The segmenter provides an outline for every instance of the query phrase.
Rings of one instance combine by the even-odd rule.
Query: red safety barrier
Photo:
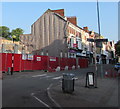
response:
[[[48,70],[49,72],[53,72],[57,70],[56,69],[59,65],[60,67],[60,59],[56,57],[48,57],[49,61],[48,66]]]
[[[66,65],[67,67],[67,58],[60,58],[60,66],[61,70],[64,70],[65,68]]]
[[[80,66],[80,68],[87,68],[88,66],[88,59],[79,59],[78,62]]]
[[[34,55],[34,59],[32,65],[33,66],[32,69],[35,70],[46,70],[48,66],[48,56],[46,56]]]
[[[0,52],[0,79],[2,79],[2,54]]]
[[[47,70],[48,68],[49,57],[47,56],[41,56],[42,58],[42,66],[41,66],[43,70]]]
[[[47,70],[51,72],[56,71],[56,70],[58,67],[59,65],[60,69],[60,70],[64,70],[67,65],[68,67],[68,69],[71,70],[73,68],[77,68],[76,63],[76,59],[74,58],[63,58],[53,57],[45,56],[35,55],[33,56],[33,60],[24,59],[22,54],[17,54],[7,53],[3,53],[1,54],[2,64],[2,68],[0,70],[3,71],[8,71],[8,67],[12,67],[12,54],[14,57],[14,71],[32,70]],[[86,59],[78,59],[78,64],[81,68],[85,68],[88,67],[88,60]]]
[[[21,66],[22,62],[20,61],[22,61],[21,56],[20,54],[14,54],[14,71],[21,71]]]

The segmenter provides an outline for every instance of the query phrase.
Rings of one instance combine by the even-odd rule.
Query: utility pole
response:
[[[101,76],[103,79],[103,71],[102,58],[102,54],[101,56],[102,52],[102,42],[97,42],[100,43],[100,47],[101,45],[100,50],[100,70]],[[98,0],[97,1],[97,12],[98,22],[98,26],[99,38],[100,39],[101,34],[100,31],[101,33],[100,28],[100,22],[99,9],[99,5]]]

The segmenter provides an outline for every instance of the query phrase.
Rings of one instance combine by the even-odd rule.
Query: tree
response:
[[[5,37],[3,38],[9,39],[10,32],[8,31],[10,31],[8,27],[4,26],[0,26],[0,37]]]
[[[23,34],[24,30],[23,32],[23,29],[19,28],[14,29],[16,30],[12,30],[11,34],[12,36],[15,35],[16,37],[16,41],[19,41],[20,34]]]
[[[116,53],[119,57],[120,55],[120,39],[115,45]]]

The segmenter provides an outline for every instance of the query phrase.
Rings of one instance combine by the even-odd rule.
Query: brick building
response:
[[[27,43],[27,39],[32,41],[29,42],[31,43],[26,44],[28,50],[30,50],[30,52],[34,54],[45,55],[53,56],[60,57],[58,56],[67,57],[71,57],[75,58],[78,56],[86,56],[86,51],[89,51],[89,42],[87,42],[87,38],[91,37],[90,36],[89,32],[87,27],[83,28],[83,29],[78,26],[77,23],[77,18],[74,16],[70,17],[66,17],[64,14],[64,9],[56,10],[52,10],[48,9],[39,19],[32,24],[31,29],[31,34],[27,35],[21,35],[21,39],[23,43]],[[29,35],[29,39],[28,37]]]
[[[98,33],[97,33],[93,31],[89,31],[88,27],[84,27],[82,28],[77,25],[77,18],[74,16],[69,17],[65,16],[65,14],[64,9],[54,10],[48,9],[40,18],[31,25],[31,34],[24,34],[20,36],[21,41],[22,42],[20,43],[25,45],[24,49],[30,52],[27,53],[31,53],[41,55],[45,55],[59,57],[68,57],[75,58],[80,57],[89,58],[89,62],[92,63],[93,63],[94,59],[93,54],[94,48],[94,44],[93,42],[89,42],[88,43],[87,38],[97,38],[99,37]],[[107,56],[108,61],[110,57],[111,56],[105,54],[107,53],[107,54],[109,53],[106,48],[108,47],[105,47],[111,45],[103,43],[102,54],[104,59],[105,59],[104,57]],[[99,59],[97,59],[99,64],[100,60],[100,51],[98,47],[97,50],[97,54]]]

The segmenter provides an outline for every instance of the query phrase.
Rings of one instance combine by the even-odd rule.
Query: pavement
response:
[[[54,85],[50,87],[49,91],[50,95],[50,99],[51,97],[53,102],[53,99],[56,104],[56,106],[63,107],[118,107],[118,78],[98,78],[97,81],[97,88],[86,88],[85,85],[85,77],[83,76],[79,78],[77,79],[79,80],[75,80],[75,84],[74,88],[75,88],[74,92],[71,94],[67,93],[63,93],[62,89],[62,85],[61,80],[59,83],[55,84]]]

